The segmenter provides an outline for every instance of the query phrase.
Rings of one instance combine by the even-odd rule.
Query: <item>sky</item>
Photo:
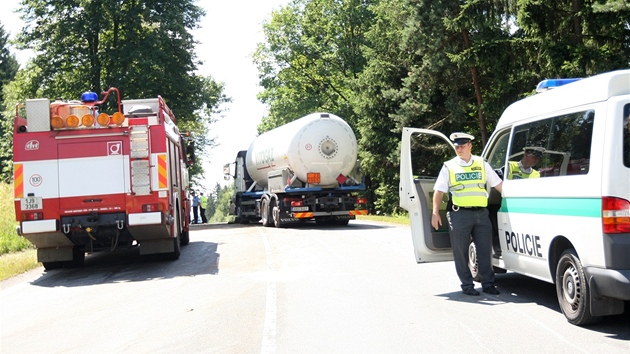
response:
[[[257,43],[263,42],[262,23],[270,19],[272,10],[277,10],[288,4],[290,0],[197,0],[196,4],[207,12],[200,22],[201,29],[193,31],[196,40],[200,42],[197,48],[197,57],[205,63],[199,69],[199,73],[204,76],[212,76],[215,81],[225,82],[225,94],[232,98],[233,102],[222,107],[227,110],[218,121],[210,126],[209,138],[215,137],[219,145],[209,151],[204,163],[205,190],[210,192],[217,183],[226,184],[223,178],[223,165],[234,161],[238,150],[246,150],[257,134],[256,128],[267,109],[264,105],[257,100],[256,96],[262,89],[258,84],[258,72],[250,56],[255,51]],[[0,11],[0,21],[12,39],[24,25],[14,11],[18,8],[20,0],[2,0],[4,11]],[[32,54],[28,52],[19,52],[12,48],[22,66]]]

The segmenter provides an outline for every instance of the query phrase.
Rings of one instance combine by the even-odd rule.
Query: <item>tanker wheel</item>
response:
[[[591,315],[590,310],[590,295],[587,280],[583,268],[579,259],[572,248],[563,252],[558,263],[556,271],[556,289],[558,301],[562,311],[568,321],[575,325],[585,325],[595,323],[600,321],[601,317]]]
[[[349,223],[349,219],[344,219],[342,220],[336,220],[335,223],[336,226],[347,226]]]
[[[269,199],[263,198],[261,202],[261,218],[262,226],[269,227],[267,226],[272,226],[271,223],[272,221],[270,217],[269,203]]]

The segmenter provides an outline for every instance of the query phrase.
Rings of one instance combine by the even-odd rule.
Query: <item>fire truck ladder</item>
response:
[[[131,184],[132,192],[136,195],[149,195],[151,191],[150,184],[150,161],[148,129],[148,126],[134,126],[130,133],[131,143],[130,151],[131,167],[131,172],[132,180]]]

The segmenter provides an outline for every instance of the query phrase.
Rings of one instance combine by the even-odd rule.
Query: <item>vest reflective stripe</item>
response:
[[[522,171],[519,166],[518,161],[511,161],[508,163],[509,171],[507,179],[521,179],[534,178],[538,178],[540,177],[540,173],[532,168],[532,172],[528,174]]]
[[[473,163],[469,166],[460,166],[455,159],[449,160],[445,164],[449,172],[449,191],[452,195],[453,204],[462,207],[483,207],[487,206],[488,198],[487,192],[485,187],[486,181],[485,163],[483,159],[479,157],[473,157]]]

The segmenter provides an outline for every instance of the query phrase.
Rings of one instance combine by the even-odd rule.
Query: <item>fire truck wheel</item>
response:
[[[85,247],[83,246],[74,246],[73,249],[73,260],[66,263],[70,267],[82,267],[85,259]]]
[[[64,262],[58,261],[54,262],[42,262],[43,266],[46,271],[62,268]]]
[[[180,245],[184,246],[189,244],[190,239],[189,235],[189,231],[185,231],[180,234],[181,239],[180,241]]]
[[[180,232],[181,228],[181,223],[178,212],[175,216],[176,223],[173,227],[173,232],[175,233],[175,237],[173,239],[173,248],[174,248],[173,252],[168,254],[167,258],[172,260],[176,260],[179,258],[181,250],[181,236]]]
[[[176,238],[173,239],[174,252],[168,254],[167,258],[171,260],[176,260],[179,258],[181,250],[180,241],[181,243],[179,233]]]

